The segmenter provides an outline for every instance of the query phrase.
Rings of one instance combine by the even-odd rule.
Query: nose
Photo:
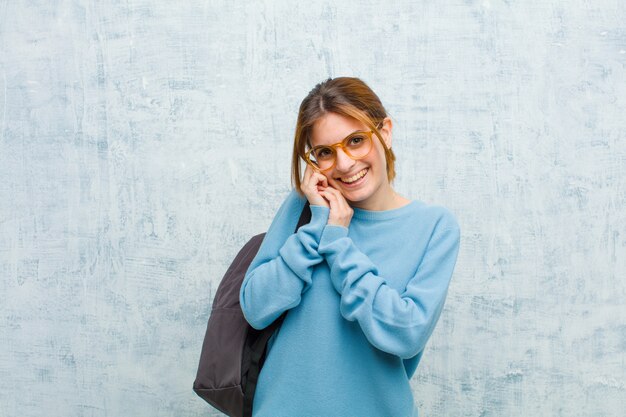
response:
[[[356,162],[356,161],[346,154],[344,150],[339,147],[336,151],[336,155],[335,170],[340,174],[346,174],[351,172],[352,168]]]

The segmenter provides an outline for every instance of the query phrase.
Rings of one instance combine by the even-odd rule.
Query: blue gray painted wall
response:
[[[416,403],[424,416],[621,416],[626,408],[626,119],[626,6],[622,0],[395,2],[236,2],[214,0],[175,2],[0,1],[0,416],[216,416],[191,389],[212,296],[232,257],[251,235],[264,231],[289,189],[290,150],[298,105],[309,90],[327,76],[361,76],[380,96],[392,116],[398,175],[395,189],[408,197],[448,206],[462,225],[461,250],[445,310],[412,382]]]

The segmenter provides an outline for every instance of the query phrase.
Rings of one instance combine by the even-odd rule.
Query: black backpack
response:
[[[202,348],[197,374],[192,389],[213,407],[231,417],[251,417],[253,400],[259,374],[265,360],[267,342],[282,323],[287,311],[266,328],[258,331],[248,324],[242,312],[239,300],[240,289],[247,270],[259,249],[265,234],[261,233],[252,237],[239,252],[225,274],[221,281],[214,298]],[[311,210],[307,199],[294,232],[301,226],[311,221]]]

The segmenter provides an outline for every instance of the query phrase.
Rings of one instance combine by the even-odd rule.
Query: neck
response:
[[[369,198],[365,200],[353,202],[354,201],[349,201],[350,205],[362,209],[374,211],[382,211],[392,209],[401,206],[403,200],[393,189],[389,183],[383,188],[379,189],[376,193]]]

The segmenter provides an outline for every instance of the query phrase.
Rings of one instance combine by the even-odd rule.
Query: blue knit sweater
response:
[[[285,311],[289,311],[280,329],[269,341],[267,357],[260,375],[253,405],[253,417],[410,417],[418,415],[409,383],[442,311],[459,250],[460,228],[453,214],[443,206],[429,205],[418,200],[396,209],[373,211],[355,207],[349,228],[327,224],[330,208],[311,204],[312,220],[293,233],[306,200],[293,189],[280,207],[268,230],[260,248],[246,273],[240,292],[241,307],[248,322],[256,329],[265,328]]]

